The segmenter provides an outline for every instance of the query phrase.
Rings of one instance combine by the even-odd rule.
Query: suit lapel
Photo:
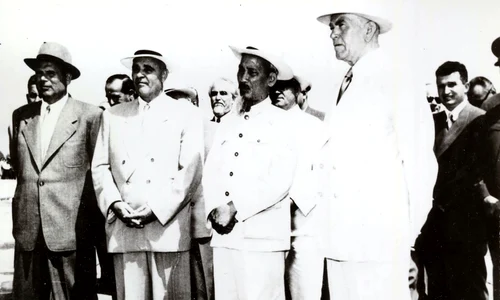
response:
[[[22,131],[22,133],[38,170],[40,170],[41,164],[41,156],[40,151],[41,153],[40,136],[40,112],[41,102],[38,102],[34,107],[32,113],[32,118],[28,120],[23,120],[20,122],[26,122],[26,125]]]
[[[42,168],[45,166],[50,159],[63,144],[76,132],[78,124],[78,117],[75,111],[74,100],[70,97],[65,105],[62,110],[58,119],[50,142],[46,153]]]
[[[446,134],[444,134],[442,138],[442,142],[437,146],[436,156],[439,157],[445,152],[456,139],[463,131],[471,121],[470,114],[470,104],[467,104],[460,113],[457,120],[451,127]]]

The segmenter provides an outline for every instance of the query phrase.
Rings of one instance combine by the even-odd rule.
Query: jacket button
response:
[[[237,153],[236,151],[234,155],[237,157],[239,155],[238,151]]]
[[[195,206],[195,203],[192,201],[191,200],[190,206],[193,207]]]
[[[233,174],[235,173],[231,172],[230,171],[229,176],[233,176]]]
[[[148,180],[146,180],[146,183],[149,184],[151,182],[148,178]]]
[[[241,134],[240,132],[239,137],[242,138],[243,136],[242,132]]]
[[[122,164],[125,164],[126,161],[124,160],[123,159]]]
[[[226,191],[225,194],[225,196],[229,196],[229,192]]]
[[[248,120],[249,118],[248,114],[247,116],[246,114],[244,117],[245,120]]]
[[[43,186],[44,185],[44,181],[40,181],[39,184],[39,186]]]
[[[151,162],[154,162],[154,158],[151,158]]]

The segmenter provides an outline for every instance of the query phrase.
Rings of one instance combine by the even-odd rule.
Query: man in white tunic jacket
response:
[[[269,89],[275,84],[277,79],[289,79],[294,76],[289,67],[278,58],[252,47],[241,49],[232,47],[233,51],[241,60],[237,77],[242,98],[233,109],[230,115],[225,116],[214,138],[214,142],[206,161],[206,166],[203,178],[203,186],[207,217],[214,229],[211,245],[214,249],[214,266],[215,298],[219,300],[284,299],[284,268],[285,252],[290,246],[290,202],[286,197],[293,181],[296,159],[296,154],[293,135],[286,127],[289,122],[289,113],[272,105],[269,95]]]

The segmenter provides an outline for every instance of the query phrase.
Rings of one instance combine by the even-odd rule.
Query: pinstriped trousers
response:
[[[189,256],[189,251],[182,252],[144,252],[122,253],[113,253],[113,257],[117,290],[117,300],[191,300],[191,294]]]

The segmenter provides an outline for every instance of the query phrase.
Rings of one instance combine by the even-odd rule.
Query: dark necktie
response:
[[[353,75],[352,68],[352,66],[348,71],[344,78],[344,79],[340,88],[337,100],[337,106],[341,98],[349,86],[352,80]]]

